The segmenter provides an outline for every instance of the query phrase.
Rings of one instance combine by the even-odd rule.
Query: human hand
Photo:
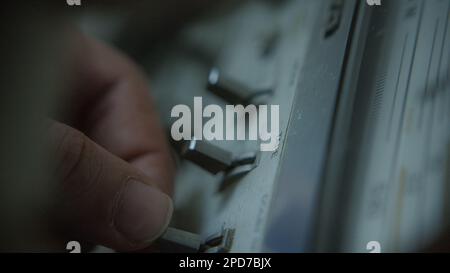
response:
[[[171,198],[174,169],[168,146],[150,97],[146,78],[130,60],[113,49],[99,42],[77,33],[72,42],[75,46],[74,58],[73,85],[66,100],[66,117],[61,120],[51,120],[49,128],[50,144],[56,157],[57,168],[56,174],[61,185],[58,186],[57,201],[52,209],[52,218],[63,232],[77,239],[106,246],[121,251],[130,251],[145,248],[163,233],[169,223],[173,209]]]

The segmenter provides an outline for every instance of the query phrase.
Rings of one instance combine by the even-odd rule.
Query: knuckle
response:
[[[59,174],[63,179],[67,179],[73,174],[83,157],[85,153],[86,145],[87,145],[85,136],[80,132],[76,130],[66,127],[68,128],[64,128],[62,137],[58,146],[58,151],[60,158],[60,166],[61,166]]]
[[[62,179],[63,191],[75,197],[83,194],[93,189],[100,179],[102,167],[101,160],[97,160],[93,145],[87,137],[81,132],[69,127],[65,127],[59,144],[58,153],[60,157],[60,161],[58,171],[59,178]]]

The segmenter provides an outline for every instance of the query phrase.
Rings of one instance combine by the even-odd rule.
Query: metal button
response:
[[[218,147],[213,145],[206,141],[200,141],[194,138],[186,143],[182,149],[181,153],[182,157],[191,161],[206,170],[214,174],[227,170],[232,165],[233,159],[233,155],[229,152]]]
[[[222,98],[228,102],[233,105],[241,105],[258,104],[262,102],[256,103],[255,99],[263,95],[267,95],[272,93],[272,90],[262,90],[256,91],[243,84],[223,76],[218,68],[214,67],[210,71],[208,78],[207,89],[214,94]]]
[[[234,237],[234,229],[226,228],[220,232],[209,237],[204,241],[202,240],[200,235],[182,230],[169,227],[165,232],[155,243],[155,245],[159,251],[170,253],[196,253],[200,252],[213,253],[225,253],[230,251],[231,249]]]
[[[258,165],[259,153],[257,152],[253,152],[242,154],[236,156],[230,152],[218,147],[207,141],[201,141],[194,138],[184,144],[181,150],[181,156],[186,159],[196,164],[202,168],[213,174],[216,174],[220,172],[226,172],[226,177],[235,177],[246,173],[254,169]]]

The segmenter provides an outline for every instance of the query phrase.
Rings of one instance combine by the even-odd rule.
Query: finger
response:
[[[82,45],[79,53],[82,57],[78,63],[77,68],[80,76],[77,80],[80,84],[75,94],[78,107],[78,127],[97,143],[112,153],[136,166],[155,181],[162,190],[169,194],[172,194],[172,185],[174,166],[169,150],[167,140],[149,94],[147,79],[131,61],[113,49],[99,42],[78,34],[76,44]]]
[[[56,146],[57,166],[57,174],[63,182],[59,191],[60,195],[53,215],[65,232],[89,242],[106,246],[121,251],[127,251],[145,248],[161,235],[167,227],[170,220],[173,208],[171,198],[156,187],[156,182],[146,177],[141,171],[115,156],[96,144],[80,132],[66,125],[56,122],[51,125],[50,133],[52,141]]]

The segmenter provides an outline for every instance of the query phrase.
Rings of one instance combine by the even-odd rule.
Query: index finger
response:
[[[174,168],[167,141],[152,100],[149,94],[148,82],[145,76],[137,66],[129,59],[114,49],[100,42],[77,33],[75,40],[77,46],[76,57],[76,88],[72,97],[75,115],[74,119],[75,125],[97,143],[112,153],[136,166],[145,174],[154,180],[164,192],[171,194]]]

